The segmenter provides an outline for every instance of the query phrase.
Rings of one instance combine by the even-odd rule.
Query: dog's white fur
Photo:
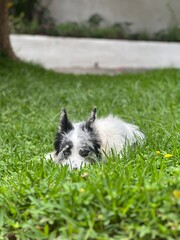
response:
[[[110,115],[108,117],[97,120],[94,122],[94,126],[97,130],[101,139],[102,145],[102,149],[107,153],[111,153],[109,152],[113,149],[117,152],[121,152],[126,144],[128,144],[131,146],[138,141],[142,140],[144,138],[144,134],[138,129],[140,128],[136,126],[128,123],[114,116]]]
[[[110,115],[108,117],[95,120],[95,115],[93,121],[91,124],[96,137],[98,138],[100,145],[100,153],[104,156],[105,154],[109,155],[113,150],[117,153],[121,153],[126,145],[132,146],[136,143],[142,142],[144,138],[144,134],[140,131],[138,126],[130,124],[114,116]],[[89,132],[85,129],[82,130],[82,126],[83,122],[81,122],[72,124],[74,129],[67,133],[64,133],[63,136],[65,138],[64,143],[67,139],[73,143],[73,147],[72,147],[70,156],[66,159],[62,158],[62,153],[68,145],[65,144],[65,147],[57,155],[55,152],[49,153],[46,157],[46,159],[53,159],[56,163],[60,163],[63,165],[68,165],[72,168],[80,168],[85,165],[90,163],[89,159],[83,157],[79,154],[79,150],[85,145],[88,144],[89,147],[93,147],[93,141],[92,137],[90,138]]]

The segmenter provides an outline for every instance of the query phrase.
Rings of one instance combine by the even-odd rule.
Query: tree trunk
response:
[[[7,9],[8,0],[0,0],[0,55],[6,56],[11,58],[12,59],[16,60],[18,59],[15,55],[12,49],[10,42],[9,35],[8,18],[8,7]]]

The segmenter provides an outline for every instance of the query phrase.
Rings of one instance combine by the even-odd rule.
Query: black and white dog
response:
[[[60,122],[56,136],[54,145],[55,151],[47,155],[45,159],[51,159],[60,164],[65,165],[69,165],[70,169],[78,169],[87,164],[90,164],[96,161],[100,161],[106,155],[110,154],[113,150],[117,153],[121,152],[127,144],[130,146],[134,146],[135,143],[143,141],[144,135],[137,126],[128,123],[118,118],[111,115],[105,118],[96,119],[96,108],[94,108],[89,119],[85,122],[71,123],[68,118],[66,110],[64,109],[61,114],[60,118]]]

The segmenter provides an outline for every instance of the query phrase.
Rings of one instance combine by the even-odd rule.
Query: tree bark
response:
[[[9,37],[8,17],[8,10],[7,3],[8,5],[8,0],[0,0],[0,55],[6,56],[11,58],[12,59],[16,60],[18,59],[15,55],[15,54],[12,49]]]

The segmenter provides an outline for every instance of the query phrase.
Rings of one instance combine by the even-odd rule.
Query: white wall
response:
[[[87,20],[91,16],[96,13],[100,14],[105,19],[107,24],[119,23],[128,22],[132,23],[131,29],[133,32],[140,31],[146,31],[150,33],[155,32],[176,25],[180,25],[180,0],[42,0],[43,4],[47,4],[47,2],[50,2],[49,7],[52,16],[56,19],[57,23],[65,22],[70,21],[75,21],[79,22]]]

